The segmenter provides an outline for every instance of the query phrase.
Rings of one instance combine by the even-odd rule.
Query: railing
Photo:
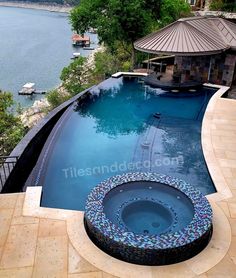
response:
[[[18,156],[0,156],[0,192],[1,192],[4,185],[12,170],[16,164],[18,160]]]

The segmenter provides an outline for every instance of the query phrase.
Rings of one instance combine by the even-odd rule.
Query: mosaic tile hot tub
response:
[[[211,238],[212,232],[212,211],[208,200],[197,190],[188,184],[181,180],[164,175],[153,173],[130,173],[110,178],[93,189],[87,200],[85,212],[85,226],[88,234],[93,242],[105,252],[119,259],[132,263],[147,265],[162,265],[176,263],[192,257],[205,248]]]

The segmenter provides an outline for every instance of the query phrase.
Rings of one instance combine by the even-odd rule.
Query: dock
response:
[[[26,83],[18,93],[20,95],[27,95],[40,94],[44,94],[48,91],[42,90],[36,90],[35,85],[35,83],[27,82],[29,83]]]
[[[90,37],[86,35],[73,34],[72,37],[72,42],[73,46],[88,47],[90,47]]]

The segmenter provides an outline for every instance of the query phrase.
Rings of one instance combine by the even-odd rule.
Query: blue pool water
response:
[[[129,80],[120,77],[119,79],[109,79],[94,89],[95,93],[100,92],[100,96],[86,101],[81,105],[75,105],[68,109],[61,121],[56,125],[44,148],[36,168],[41,170],[36,172],[33,184],[43,185],[42,206],[70,209],[84,210],[85,201],[89,192],[100,182],[109,177],[126,172],[139,171],[157,172],[169,175],[185,180],[205,194],[216,192],[209,175],[204,159],[201,146],[201,122],[207,104],[214,91],[204,88],[195,97],[179,97],[167,95],[160,89],[152,90],[146,87],[135,79]],[[153,117],[153,113],[161,113],[160,118]]]
[[[178,231],[188,226],[193,217],[194,210],[193,205],[188,197],[180,191],[172,187],[160,183],[143,181],[144,182],[132,182],[124,184],[113,189],[106,195],[103,203],[105,216],[116,225],[123,228],[127,231],[133,232],[137,234],[149,234],[158,235]]]

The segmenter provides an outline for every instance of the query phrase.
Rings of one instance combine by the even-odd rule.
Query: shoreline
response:
[[[12,7],[29,9],[42,10],[53,12],[65,13],[69,13],[73,8],[68,6],[62,5],[57,4],[53,5],[45,3],[39,3],[23,2],[15,2],[7,1],[1,2],[0,0],[0,7]]]

